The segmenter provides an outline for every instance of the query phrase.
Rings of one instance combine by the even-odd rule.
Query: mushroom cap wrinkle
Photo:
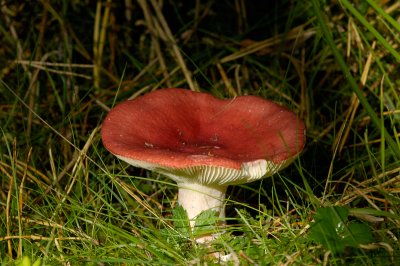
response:
[[[120,103],[109,112],[102,126],[101,132],[103,144],[108,150],[119,158],[135,166],[159,172],[168,176],[178,183],[194,183],[221,186],[251,182],[266,176],[272,175],[289,164],[303,148],[305,141],[305,127],[302,121],[291,111],[273,102],[254,96],[241,96],[231,99],[219,99],[209,94],[189,91],[184,89],[161,89],[137,98]]]

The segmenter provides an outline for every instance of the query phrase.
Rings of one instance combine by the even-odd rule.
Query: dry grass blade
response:
[[[33,167],[26,164],[26,163],[19,160],[16,160],[16,164],[14,167],[12,164],[8,164],[4,161],[0,161],[0,171],[4,173],[4,174],[8,174],[13,171],[15,171],[15,172],[18,177],[22,177],[26,173],[29,181],[37,185],[42,188],[43,188],[51,184],[51,180],[44,174],[37,169]],[[2,156],[7,159],[12,160],[12,158],[8,156],[3,154]],[[27,172],[24,172],[26,168]]]
[[[98,240],[95,239],[86,234],[81,230],[76,230],[65,226],[54,222],[41,220],[26,218],[22,218],[22,221],[26,223],[35,224],[45,226],[50,228],[51,229],[61,229],[61,231],[64,231],[72,234],[77,236],[78,237],[73,237],[77,240],[87,240],[91,242],[96,245],[100,245],[99,244]],[[69,238],[67,237],[59,237],[62,239]],[[18,238],[21,236],[14,236],[14,238]],[[53,237],[54,238],[49,238],[49,240],[55,238]]]
[[[291,40],[292,41],[296,41],[297,44],[303,42],[314,35],[316,33],[315,29],[303,29],[308,25],[302,25],[292,29],[292,30],[287,33],[277,35],[271,38],[259,42],[255,42],[248,46],[221,59],[220,62],[225,63],[259,52],[261,50],[280,44],[283,40],[287,41]]]
[[[91,133],[84,146],[80,151],[77,159],[72,169],[71,178],[69,184],[65,189],[65,194],[63,198],[60,202],[62,203],[64,202],[71,191],[76,181],[78,173],[82,171],[86,172],[85,168],[85,164],[84,161],[89,157],[87,157],[87,153],[92,144],[94,139],[97,134],[99,128],[97,126]],[[87,179],[88,177],[89,176],[85,175]],[[89,182],[86,180],[86,184],[87,183]]]
[[[56,67],[71,68],[92,68],[95,66],[92,64],[82,64],[66,63],[62,63],[48,62],[40,61],[20,60],[15,60],[14,62],[18,64],[30,66],[39,66],[43,67],[48,66]]]
[[[127,184],[120,179],[119,178],[115,179],[116,183],[123,188],[125,192],[126,192],[142,206],[148,211],[155,217],[158,217],[161,221],[163,220],[160,214],[149,205],[145,200],[141,199],[143,196],[148,197],[141,193],[140,192],[141,196],[140,198],[137,194],[135,194],[139,192],[138,191],[134,192],[132,187]],[[159,207],[161,207],[160,204]]]
[[[14,25],[11,21],[12,21],[9,16],[9,10],[5,1],[2,1],[1,4],[1,11],[5,20],[6,23],[9,28],[9,30],[16,44],[17,52],[17,56],[18,60],[23,60],[23,51],[21,43],[16,29]],[[27,67],[25,66],[23,66],[24,69],[27,73]],[[28,74],[29,75],[30,75],[29,71]]]
[[[80,237],[49,237],[38,235],[22,235],[18,236],[10,236],[0,237],[0,241],[8,241],[14,239],[22,240],[23,239],[28,239],[36,241],[63,241],[61,240],[68,241],[66,240],[79,241],[88,240],[88,239]],[[95,242],[91,241],[95,244],[99,244],[96,242]]]
[[[397,205],[397,203],[388,199],[385,194],[382,195],[382,193],[394,194],[400,194],[400,175],[394,176],[384,182],[372,185],[370,183],[377,183],[380,178],[385,177],[392,172],[398,174],[398,168],[390,172],[387,172],[377,177],[375,177],[361,183],[348,183],[348,187],[351,188],[344,192],[343,197],[336,203],[339,205],[347,205],[355,200],[360,198],[364,198],[369,204],[371,206],[377,210],[381,209],[373,201],[377,201],[384,204],[389,208],[393,207]]]
[[[11,200],[12,192],[13,188],[14,178],[12,174],[10,175],[8,175],[9,181],[9,187],[7,195],[6,208],[6,231],[8,236],[11,235],[11,220],[10,216]],[[8,253],[11,258],[13,255],[12,243],[10,239],[8,240],[7,241],[8,249]]]
[[[90,76],[86,75],[69,71],[58,70],[45,67],[39,64],[34,64],[30,65],[34,68],[35,68],[38,70],[42,70],[48,72],[54,73],[56,74],[69,76],[76,77],[84,78],[85,79],[90,80],[93,78]],[[35,73],[34,76],[36,76]]]
[[[171,47],[171,51],[174,56],[184,75],[187,83],[192,91],[199,91],[197,86],[192,79],[192,74],[187,67],[185,61],[174,37],[162,12],[161,13],[160,4],[153,0],[150,1],[155,13],[155,16],[152,16],[148,5],[146,0],[139,0],[139,3],[145,15],[149,29],[152,34],[157,34],[157,36],[162,38],[166,43],[168,47]],[[152,19],[153,23],[149,23]]]
[[[19,186],[19,196],[18,201],[19,207],[18,205],[19,213],[19,224],[22,225],[23,212],[24,198],[24,185],[27,175],[28,167],[25,167],[23,174],[22,179]],[[21,256],[22,254],[22,246],[23,244],[21,238],[18,244],[18,256]],[[28,165],[32,152],[32,148],[30,148],[28,153],[26,161],[26,165]],[[19,235],[22,235],[22,229],[20,225],[19,230]]]
[[[93,54],[94,62],[93,75],[94,87],[99,89],[100,85],[100,75],[102,67],[103,55],[104,48],[107,28],[109,20],[111,6],[112,0],[107,0],[104,10],[103,16],[102,13],[102,1],[98,0],[96,7],[96,14],[94,26],[93,41]]]
[[[151,13],[147,4],[143,3],[142,2],[141,8],[142,6],[144,16],[145,18],[146,25],[148,29],[151,33],[151,43],[154,48],[157,60],[158,60],[160,67],[164,77],[166,83],[168,87],[171,87],[171,82],[169,78],[170,76],[168,73],[168,69],[167,69],[165,60],[163,54],[162,54],[158,36],[165,40],[166,38],[163,32],[158,24],[158,23],[153,17]],[[163,35],[162,37],[160,36]]]
[[[345,144],[347,140],[354,121],[355,116],[360,103],[355,93],[353,93],[351,101],[350,106],[346,112],[345,120],[341,126],[340,132],[343,132],[343,135],[337,136],[333,144],[333,148],[338,144],[338,150],[339,154],[341,153]],[[363,71],[360,82],[362,87],[365,87],[372,62],[373,57],[373,53],[374,52],[370,51],[365,65]],[[372,50],[374,50],[376,44],[374,41],[372,45]]]
[[[232,97],[234,97],[238,96],[238,94],[233,87],[230,80],[228,78],[225,71],[220,63],[217,63],[216,65],[218,70],[225,85],[229,93]]]

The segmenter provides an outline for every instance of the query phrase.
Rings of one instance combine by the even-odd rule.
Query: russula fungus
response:
[[[303,148],[305,141],[305,128],[303,122],[294,113],[275,103],[255,96],[240,96],[233,99],[219,99],[209,94],[180,89],[161,89],[137,98],[120,103],[108,113],[104,121],[101,132],[103,144],[108,150],[120,159],[132,165],[161,173],[169,177],[178,184],[178,202],[186,211],[193,227],[193,219],[204,210],[214,209],[220,217],[224,217],[224,198],[228,185],[248,183],[273,174],[288,165]]]

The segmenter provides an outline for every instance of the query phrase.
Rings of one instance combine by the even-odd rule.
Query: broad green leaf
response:
[[[177,231],[185,237],[190,237],[191,233],[190,225],[187,213],[185,209],[182,206],[178,205],[177,207],[172,210],[172,217],[174,226]]]
[[[326,208],[319,208],[314,217],[314,221],[311,225],[309,236],[309,238],[321,244],[326,248],[335,253],[343,252],[346,247],[357,247],[361,244],[365,244],[371,242],[373,239],[371,231],[368,226],[360,223],[349,222],[348,219],[349,209],[346,207],[330,207]]]
[[[194,235],[200,235],[206,233],[208,233],[213,230],[213,229],[219,220],[218,216],[216,211],[212,210],[207,210],[202,212],[196,217],[195,222],[194,231]]]
[[[373,238],[372,233],[370,229],[367,225],[360,223],[350,223],[348,226],[348,233],[349,233],[345,238],[345,242],[349,244],[348,245],[353,247],[357,247],[361,244],[365,244],[369,243],[373,241]]]
[[[15,263],[17,264],[14,265],[21,266],[30,266],[32,265],[31,260],[28,256],[25,256],[22,258],[23,259]]]

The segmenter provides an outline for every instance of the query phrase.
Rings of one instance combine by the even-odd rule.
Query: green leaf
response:
[[[177,207],[172,210],[172,217],[174,226],[177,231],[184,237],[190,237],[191,233],[191,230],[189,221],[188,216],[186,211],[182,206],[178,205]]]
[[[365,244],[369,243],[373,241],[373,238],[372,233],[370,229],[367,225],[360,223],[352,223],[348,225],[348,232],[349,234],[345,236],[345,242],[349,244],[348,245],[353,247],[357,247],[361,244]]]
[[[194,235],[196,236],[209,233],[214,229],[219,220],[218,213],[215,211],[210,209],[202,212],[196,217],[195,222],[194,231]]]
[[[31,261],[29,257],[27,256],[25,256],[22,258],[23,259],[15,263],[15,265],[20,266],[31,266]]]
[[[370,228],[366,225],[359,223],[349,222],[348,219],[349,209],[346,207],[330,207],[326,208],[319,208],[314,217],[314,221],[311,225],[309,236],[310,239],[323,245],[325,248],[330,250],[334,253],[338,253],[343,252],[346,247],[357,247],[361,244],[365,244],[371,242],[373,239]]]
[[[41,264],[41,258],[37,259],[32,265],[33,266],[40,266]]]
[[[331,208],[319,208],[316,213],[314,217],[315,221],[311,226],[309,237],[316,242],[320,243],[326,248],[334,252],[341,252],[344,250],[345,246],[340,237],[343,233],[344,225],[347,220],[348,213],[348,209],[343,207],[333,207]]]

